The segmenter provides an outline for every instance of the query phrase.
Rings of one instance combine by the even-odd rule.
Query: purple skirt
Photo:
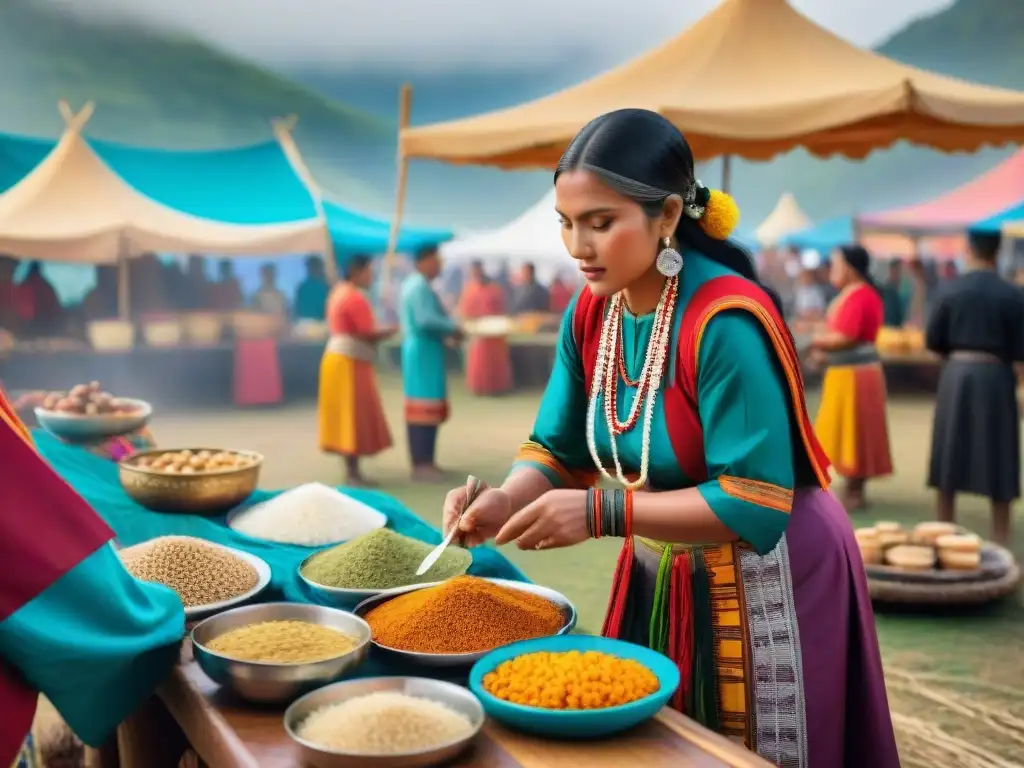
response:
[[[831,492],[816,489],[797,491],[785,537],[773,551],[763,557],[745,547],[734,546],[736,590],[740,596],[740,628],[715,628],[717,648],[743,646],[741,693],[733,696],[746,699],[741,716],[729,711],[719,685],[719,722],[736,722],[749,746],[768,761],[789,768],[899,768],[900,764],[888,705],[880,653],[863,564],[846,511]],[[638,544],[629,589],[630,610],[619,637],[647,646],[660,554]],[[736,692],[736,676],[729,676],[729,683]],[[737,663],[731,659],[718,667]]]

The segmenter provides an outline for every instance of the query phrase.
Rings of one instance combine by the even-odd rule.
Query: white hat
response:
[[[822,263],[822,258],[820,253],[815,249],[809,248],[802,251],[800,255],[800,262],[804,270],[814,270],[820,267]]]

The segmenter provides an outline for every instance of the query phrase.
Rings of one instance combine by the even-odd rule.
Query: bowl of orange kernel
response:
[[[561,635],[527,640],[498,648],[477,661],[470,672],[469,687],[481,701],[487,714],[512,729],[555,738],[592,738],[595,733],[612,734],[635,726],[651,718],[663,708],[679,686],[680,678],[677,666],[664,655],[638,645],[608,638],[579,635]]]

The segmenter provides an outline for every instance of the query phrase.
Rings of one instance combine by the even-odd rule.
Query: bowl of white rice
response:
[[[340,682],[307,694],[290,705],[284,714],[284,727],[289,738],[298,745],[305,763],[320,768],[424,768],[448,762],[467,748],[483,727],[485,716],[480,700],[466,688],[447,682],[415,677],[381,677]]]
[[[229,527],[252,538],[278,543],[310,547],[323,547],[347,541],[386,526],[388,521],[387,516],[355,498],[321,483],[308,483],[283,492],[259,504],[232,512],[227,519]]]

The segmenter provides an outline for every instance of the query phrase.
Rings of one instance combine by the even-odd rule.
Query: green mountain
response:
[[[918,66],[968,79],[1016,89],[1024,87],[1024,3],[1007,0],[959,0],[954,5],[942,12],[910,23],[877,48],[880,53]]]
[[[325,97],[267,69],[225,54],[195,40],[124,24],[92,24],[40,0],[0,0],[0,131],[55,137],[63,127],[56,103],[64,98],[76,109],[91,100],[97,106],[86,133],[97,138],[162,147],[187,148],[230,146],[266,140],[271,136],[270,120],[294,114],[300,118],[294,135],[323,184],[346,200],[374,200],[373,183],[383,161],[393,165],[394,130],[388,121]]]

